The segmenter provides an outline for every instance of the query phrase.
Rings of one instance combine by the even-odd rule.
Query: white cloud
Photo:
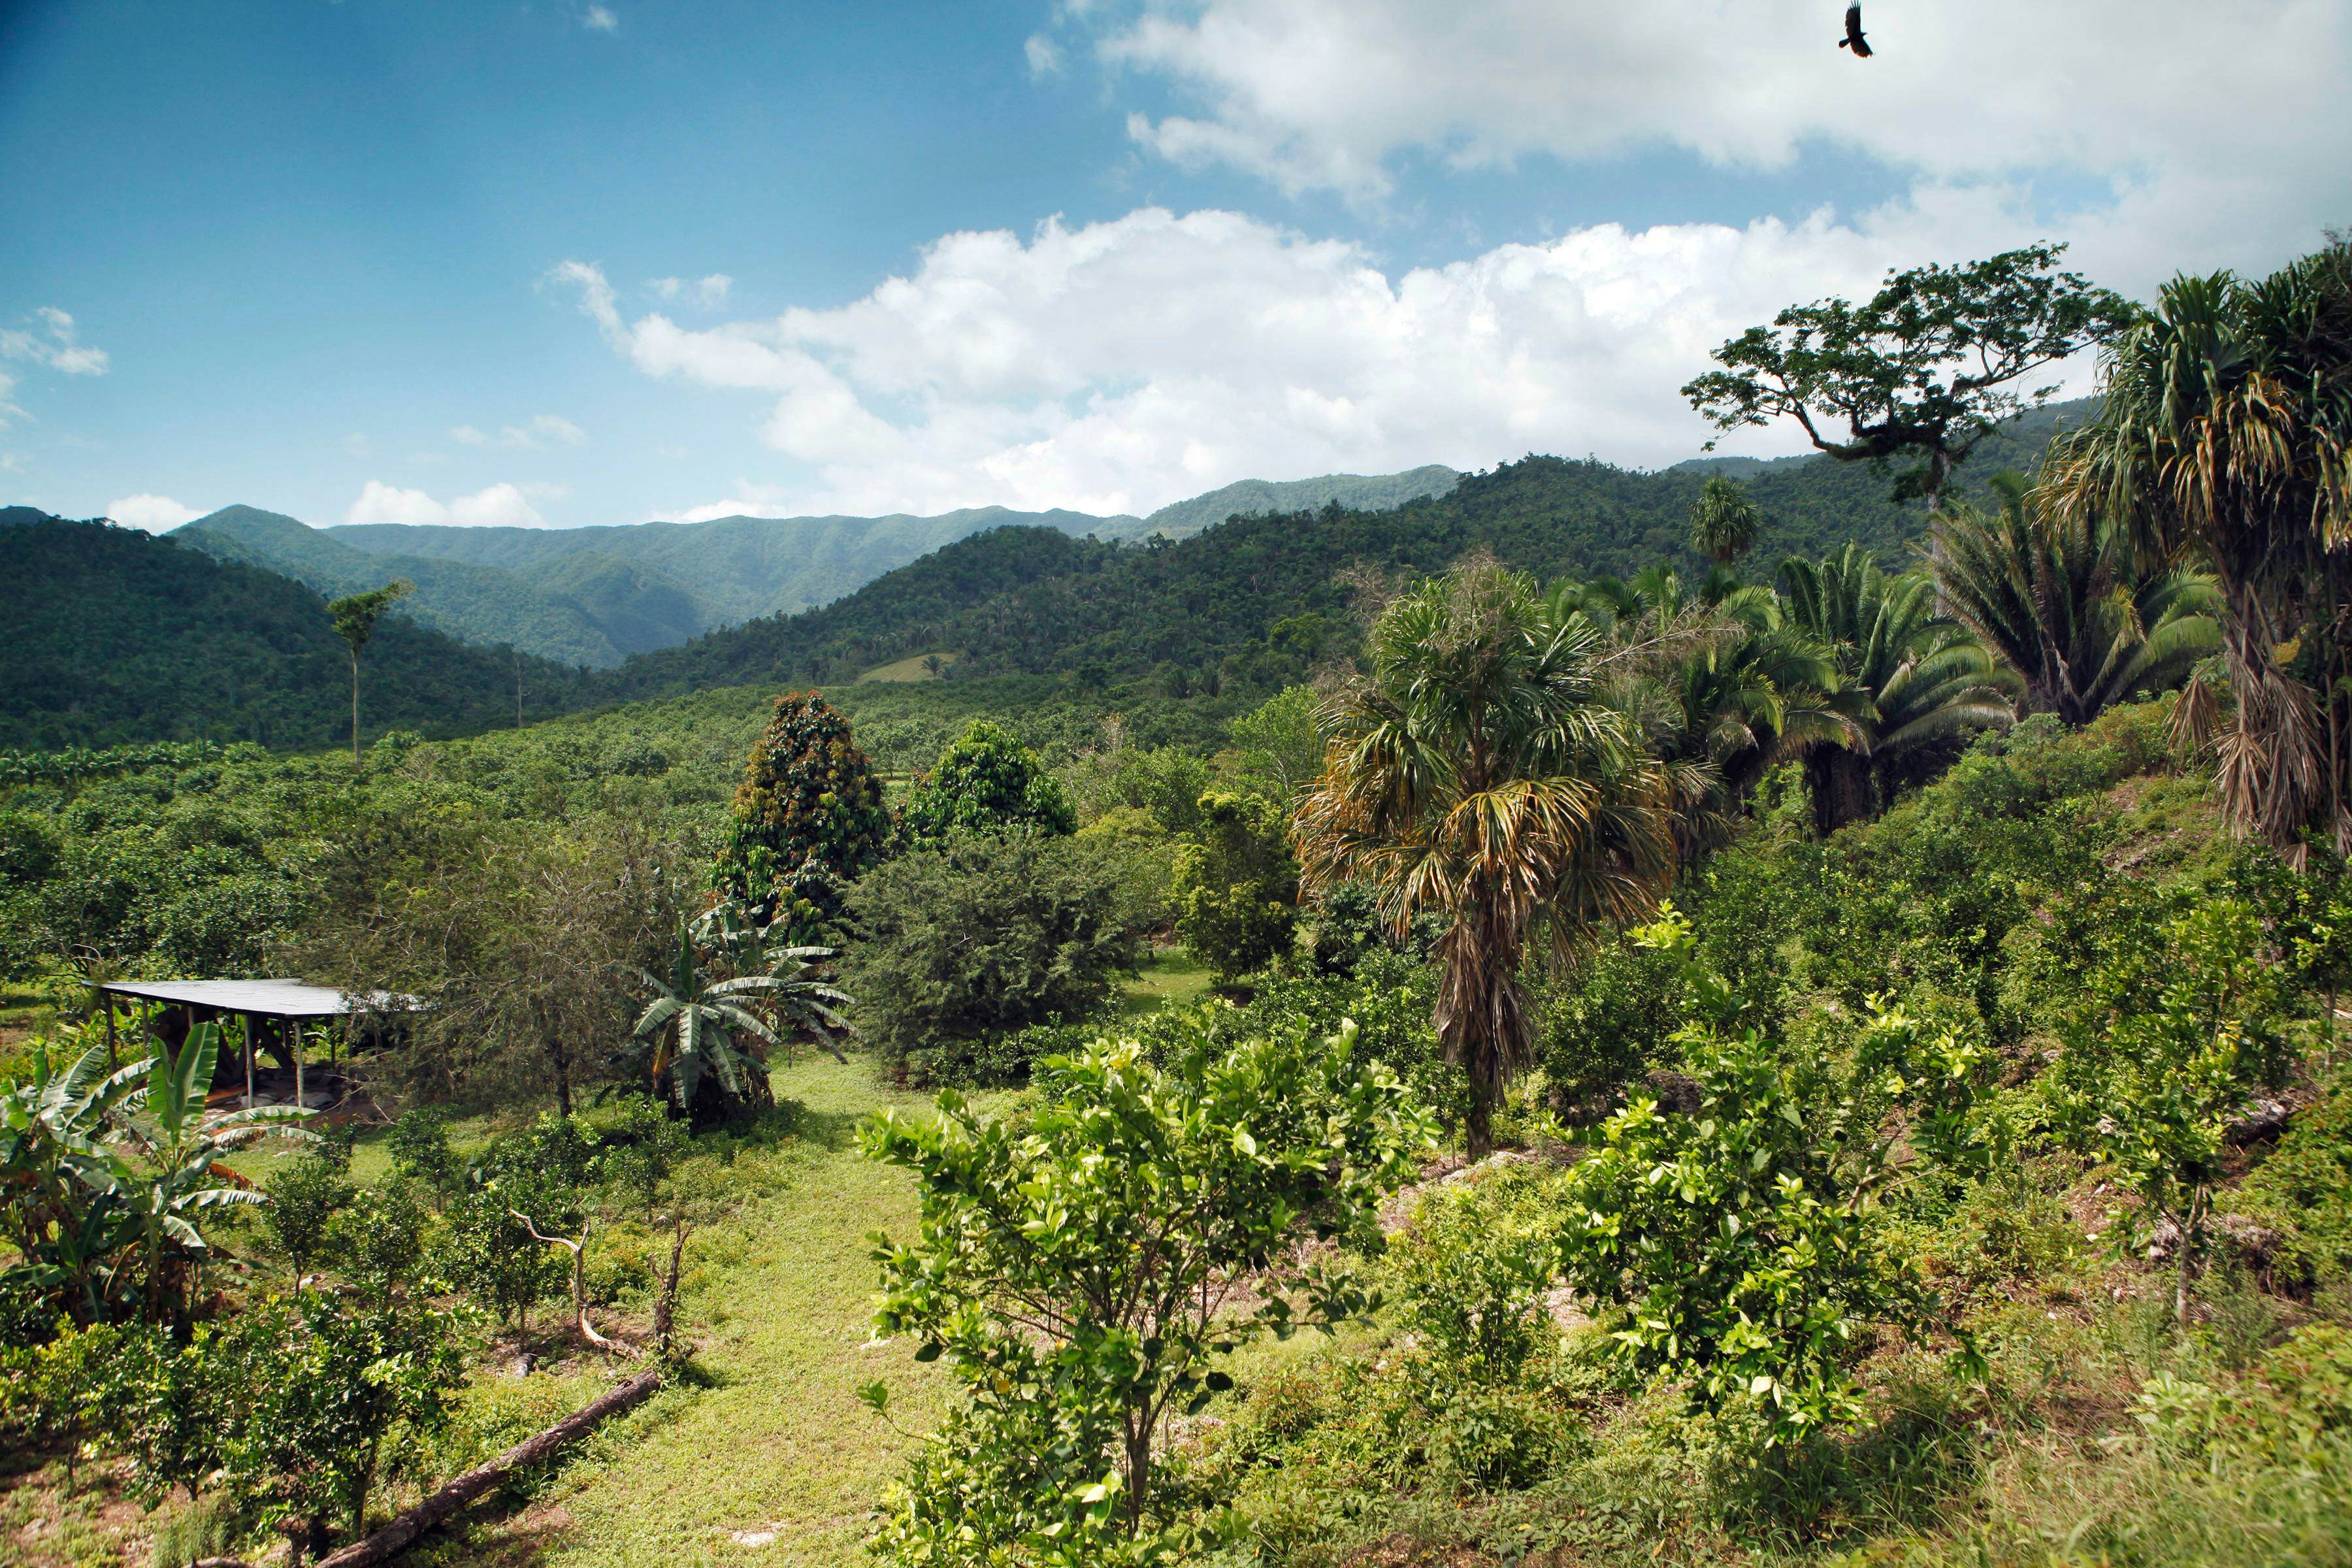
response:
[[[587,8],[583,17],[583,25],[589,30],[608,33],[617,32],[619,25],[616,15],[608,7],[600,4],[592,4]]]
[[[735,516],[772,517],[790,515],[792,510],[788,491],[782,487],[738,478],[728,498],[679,510],[656,513],[649,521],[697,522]]]
[[[1024,41],[1024,52],[1032,76],[1040,78],[1059,73],[1064,64],[1062,50],[1049,37],[1039,34],[1031,36]]]
[[[26,329],[0,329],[0,358],[26,361],[68,374],[105,374],[110,368],[110,357],[104,350],[79,343],[75,321],[68,312],[54,307],[41,307],[26,319],[34,324]]]
[[[2031,232],[1984,192],[1954,192],[1846,223],[1823,211],[1800,222],[1592,228],[1391,276],[1358,244],[1310,237],[1233,212],[1140,210],[1110,223],[945,236],[914,269],[843,307],[688,330],[658,312],[625,320],[601,270],[575,261],[556,269],[614,349],[647,375],[755,393],[767,402],[762,440],[813,469],[814,481],[761,498],[744,490],[701,510],[881,512],[988,504],[1139,512],[1239,479],[1397,469],[1433,461],[1477,468],[1535,450],[1654,465],[1691,455],[1709,433],[1677,392],[1724,339],[1793,300],[1870,288],[1888,267],[1955,255],[1951,235]],[[1747,440],[1743,450],[1790,450],[1790,432]]]
[[[585,432],[572,421],[556,415],[537,415],[522,426],[507,426],[494,435],[469,425],[452,427],[450,437],[461,445],[478,447],[493,447],[536,451],[550,444],[578,446],[586,441]]]
[[[649,292],[664,300],[685,299],[706,309],[715,309],[725,303],[730,293],[734,279],[725,274],[712,274],[698,279],[666,277],[650,280],[646,286]]]
[[[160,533],[193,521],[202,513],[167,496],[142,492],[109,502],[104,515],[120,524],[154,533]]]
[[[1329,189],[1373,201],[1391,192],[1403,161],[1433,158],[1460,168],[1505,166],[1533,153],[1584,162],[1674,147],[1732,169],[1781,168],[1812,144],[1878,160],[1927,188],[2039,183],[2046,199],[2082,198],[2105,220],[2084,236],[2078,257],[2144,284],[2180,265],[2255,265],[2316,242],[2319,225],[2352,211],[2352,116],[2322,110],[2352,78],[2352,8],[2336,0],[1927,0],[1869,11],[1875,58],[1860,62],[1835,47],[1837,7],[1813,0],[1660,0],[1643,5],[1495,0],[1141,0],[1068,10],[1112,70],[1156,79],[1190,100],[1191,112],[1131,116],[1130,132],[1142,146],[1184,165],[1231,164],[1292,190]]]
[[[562,487],[495,484],[470,495],[459,496],[445,505],[423,490],[397,488],[372,479],[346,513],[346,524],[387,523],[423,525],[547,527],[547,520],[531,505],[531,498],[556,499],[568,492]]]

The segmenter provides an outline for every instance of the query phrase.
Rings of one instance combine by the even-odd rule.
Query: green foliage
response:
[[[986,1038],[1056,1017],[1084,1019],[1103,1006],[1118,977],[1137,973],[1144,950],[1121,858],[1091,839],[1024,837],[965,838],[943,848],[912,852],[869,873],[852,890],[848,909],[859,935],[843,956],[843,986],[856,998],[857,1028],[891,1068],[922,1078],[936,1070],[947,1081],[973,1075],[971,1054]]]
[[[0,745],[14,748],[115,747],[158,742],[252,741],[273,746],[319,746],[347,733],[349,652],[333,633],[321,597],[296,581],[248,565],[227,563],[135,530],[56,519],[0,529],[0,569],[11,589],[0,603],[0,637],[13,653],[0,671]],[[383,626],[372,647],[373,710],[380,721],[441,736],[513,721],[514,659],[394,618]],[[570,708],[582,695],[581,672],[566,666],[526,658],[525,676],[544,704]]]
[[[2283,1015],[2288,983],[2252,907],[2221,898],[2161,923],[2148,911],[2112,931],[2105,961],[2081,978],[2082,997],[2065,1024],[2065,1049],[2043,1079],[2056,1126],[2072,1143],[2107,1163],[2140,1202],[2138,1213],[2123,1216],[2116,1235],[2128,1241],[2143,1223],[2171,1222],[2178,1268],[2177,1308],[2186,1320],[2190,1279],[2203,1255],[2214,1188],[2221,1176],[2231,1124],[2245,1113],[2257,1089],[2277,1086],[2291,1063]]]
[[[998,724],[978,720],[941,755],[931,773],[915,783],[901,815],[901,829],[909,847],[936,849],[956,835],[1033,832],[1046,835],[1069,835],[1077,829],[1077,816],[1058,783],[1045,772],[1038,755]]]
[[[1153,748],[1128,747],[1108,752],[1089,752],[1074,760],[1062,773],[1083,822],[1090,824],[1121,809],[1142,813],[1162,835],[1181,836],[1195,834],[1201,826],[1201,798],[1210,790],[1213,775],[1208,763],[1190,751],[1173,745]]]
[[[1688,1378],[1691,1399],[1717,1411],[1751,1410],[1761,1415],[1768,1446],[1786,1445],[1863,1418],[1861,1390],[1851,1369],[1878,1323],[1916,1332],[1934,1320],[1934,1304],[1910,1265],[1889,1249],[1871,1209],[1894,1172],[1880,1122],[1891,1094],[1903,1097],[1905,1070],[1933,1086],[1933,1115],[1964,1110],[1974,1062],[1945,1053],[1913,1068],[1900,1051],[1918,1032],[1898,1027],[1843,1081],[1811,1052],[1789,1049],[1751,1030],[1728,1037],[1702,1023],[1682,1037],[1698,1102],[1692,1111],[1667,1110],[1641,1095],[1603,1125],[1601,1147],[1575,1170],[1559,1234],[1566,1277],[1584,1298],[1612,1308],[1616,1353],[1641,1373]],[[1687,956],[1689,927],[1670,910],[1648,940]],[[1689,983],[1713,1002],[1729,990],[1694,962]]]
[[[681,927],[667,976],[638,972],[649,999],[635,1023],[626,1054],[639,1066],[651,1091],[668,1098],[683,1113],[710,1120],[739,1108],[759,1109],[771,1103],[768,1051],[786,1052],[791,1041],[779,1030],[805,1031],[820,1039],[848,1026],[837,1008],[847,1005],[849,996],[820,977],[820,965],[835,956],[832,948],[768,945],[776,928],[759,929],[723,903],[691,929]]]
[[[1292,811],[1324,767],[1325,740],[1318,714],[1320,700],[1310,686],[1287,687],[1232,722],[1229,731],[1232,745],[1227,770],[1235,786],[1264,796],[1285,813]]]
[[[919,1236],[910,1244],[877,1239],[886,1286],[877,1328],[922,1337],[926,1358],[946,1353],[966,1392],[961,1414],[929,1443],[886,1518],[877,1545],[901,1562],[1087,1563],[1145,1560],[1163,1542],[1151,1475],[1165,1415],[1198,1409],[1230,1380],[1211,1359],[1260,1334],[1339,1323],[1374,1304],[1341,1269],[1285,1266],[1295,1241],[1358,1231],[1429,1142],[1426,1123],[1393,1075],[1361,1061],[1349,1028],[1328,1040],[1290,1035],[1222,1051],[1204,1041],[1154,1068],[1134,1044],[1104,1043],[1055,1065],[1049,1095],[1029,1118],[992,1119],[944,1093],[937,1121],[885,1114],[860,1131],[868,1153],[914,1171],[923,1205]],[[1287,1289],[1249,1292],[1244,1281],[1257,1268],[1277,1269]]]
[[[331,1144],[279,1164],[263,1184],[269,1201],[262,1212],[264,1222],[299,1279],[329,1247],[329,1227],[335,1216],[356,1198],[357,1190],[348,1178],[348,1150],[339,1159]]]
[[[722,895],[744,906],[760,924],[779,922],[796,936],[810,939],[829,929],[839,912],[843,889],[881,860],[890,829],[880,784],[866,755],[854,742],[847,720],[812,691],[779,697],[768,726],[756,743],[733,803],[731,824],[714,874]]]
[[[1691,549],[1722,564],[1730,565],[1751,551],[1765,521],[1742,487],[1722,477],[1709,479],[1688,510]]]
[[[1292,952],[1296,940],[1298,868],[1289,850],[1286,818],[1275,804],[1257,796],[1213,792],[1201,797],[1198,837],[1181,847],[1175,862],[1172,893],[1177,930],[1192,952],[1224,977],[1236,978],[1265,967]]]
[[[385,1144],[394,1173],[415,1179],[439,1194],[455,1191],[463,1179],[463,1166],[448,1137],[449,1115],[445,1109],[423,1105],[404,1110],[389,1130]]]
[[[1867,462],[1876,471],[1895,457],[1919,459],[1896,492],[1939,501],[1953,469],[2000,425],[2055,395],[2056,383],[2020,392],[2014,384],[2047,371],[2132,325],[2139,312],[2126,300],[2055,268],[2066,247],[2043,242],[1958,267],[1930,266],[1890,272],[1880,291],[1860,305],[1838,298],[1783,310],[1769,327],[1754,327],[1714,352],[1720,366],[1682,388],[1695,408],[1723,431],[1764,426],[1780,417],[1795,421],[1817,448],[1842,462]]]
[[[629,1194],[651,1216],[666,1182],[692,1146],[691,1133],[687,1124],[672,1116],[664,1102],[635,1093],[619,1099],[619,1116],[606,1125],[604,1145],[597,1162],[600,1179]]]

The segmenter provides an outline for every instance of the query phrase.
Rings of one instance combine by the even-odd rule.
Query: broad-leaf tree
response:
[[[1476,558],[1403,595],[1385,610],[1368,638],[1365,672],[1333,693],[1324,713],[1331,745],[1325,773],[1298,812],[1297,828],[1305,881],[1311,891],[1360,880],[1375,889],[1384,920],[1401,936],[1424,913],[1445,922],[1433,952],[1443,974],[1434,1018],[1448,1058],[1465,1068],[1472,1088],[1467,1140],[1475,1155],[1491,1146],[1490,1115],[1507,1080],[1531,1060],[1533,1032],[1520,972],[1532,949],[1564,957],[1608,925],[1644,914],[1673,876],[1677,803],[1664,770],[1604,691],[1617,667],[1633,662],[1642,649],[1613,645],[1582,615],[1561,615],[1530,579]]]
[[[1990,511],[1964,502],[1949,508],[1933,522],[1935,582],[1948,611],[2023,679],[2025,710],[2054,713],[2068,724],[2085,724],[2112,704],[2178,684],[2199,661],[2221,647],[2211,579],[2182,567],[2141,572],[2126,535],[2101,527],[2080,508],[2070,511],[2040,503],[2021,477],[2003,473],[1992,481],[1999,506]]]
[[[2352,637],[2344,630],[2352,593],[2352,244],[2342,240],[2259,281],[2222,274],[2177,278],[2161,291],[2158,312],[2114,345],[2104,360],[2098,414],[2055,453],[2044,478],[2052,503],[2075,525],[2124,528],[2151,570],[2184,564],[2210,573],[2217,583],[2233,711],[2219,717],[2194,684],[2183,716],[2218,746],[2223,804],[2233,826],[2299,861],[2308,836],[2352,851]]]
[[[1283,809],[1263,796],[1213,790],[1200,798],[1201,824],[1194,837],[1178,851],[1171,887],[1177,930],[1192,954],[1229,980],[1259,970],[1288,952],[1295,943],[1297,917],[1298,869],[1288,847]]]
[[[917,847],[937,847],[957,835],[1028,833],[1066,836],[1077,830],[1077,816],[1059,782],[1049,773],[1036,752],[999,724],[980,719],[946,750],[930,773],[916,781],[900,817],[906,842]]]
[[[919,1340],[917,1360],[948,1357],[965,1390],[965,1405],[918,1456],[877,1542],[901,1563],[1103,1564],[1144,1560],[1153,1542],[1155,1465],[1172,1416],[1195,1412],[1231,1380],[1213,1361],[1260,1335],[1333,1326],[1377,1304],[1343,1269],[1298,1266],[1297,1243],[1362,1230],[1386,1194],[1412,1177],[1431,1138],[1425,1112],[1387,1067],[1363,1058],[1352,1023],[1328,1039],[1305,1031],[1226,1048],[1198,1039],[1156,1067],[1133,1042],[1101,1041],[1076,1058],[1050,1062],[1051,1092],[1028,1114],[992,1116],[949,1092],[933,1117],[885,1113],[860,1129],[866,1153],[915,1173],[922,1219],[912,1241],[877,1237],[885,1286],[877,1328]]]
[[[2042,243],[1959,266],[1930,266],[1890,273],[1878,292],[1858,305],[1838,297],[1783,310],[1770,325],[1752,328],[1714,352],[1720,367],[1686,384],[1682,393],[1718,430],[1730,431],[1790,418],[1818,449],[1841,461],[1916,460],[1898,485],[1898,496],[1921,495],[1937,509],[1955,468],[2000,424],[2047,401],[2062,388],[2056,366],[2129,326],[2137,312],[2126,300],[2058,267],[2064,246]]]
[[[360,679],[361,656],[383,615],[396,602],[415,591],[415,584],[401,578],[376,589],[336,599],[327,606],[336,636],[345,643],[350,654],[352,676],[352,744],[355,769],[362,764],[360,715]]]

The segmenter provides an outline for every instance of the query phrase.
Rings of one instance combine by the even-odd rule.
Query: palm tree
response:
[[[1687,514],[1692,549],[1723,565],[1731,565],[1752,548],[1764,520],[1744,487],[1722,477],[1708,478]]]
[[[1859,745],[1860,731],[1845,710],[1853,705],[1830,651],[1787,623],[1780,598],[1769,586],[1747,584],[1719,565],[1690,594],[1670,570],[1653,567],[1628,583],[1608,578],[1553,589],[1555,600],[1594,619],[1620,647],[1681,634],[1691,650],[1664,667],[1619,679],[1614,700],[1646,736],[1654,752],[1685,784],[1678,842],[1685,865],[1723,840],[1769,767],[1819,745]]]
[[[1367,669],[1326,701],[1327,767],[1296,816],[1304,884],[1315,890],[1359,881],[1373,889],[1382,918],[1400,933],[1425,911],[1448,922],[1434,949],[1443,971],[1434,1019],[1448,1059],[1465,1068],[1471,1091],[1467,1142],[1475,1157],[1491,1148],[1491,1112],[1506,1081],[1529,1060],[1533,1040],[1519,970],[1531,946],[1563,957],[1603,926],[1645,913],[1673,875],[1675,805],[1664,772],[1602,692],[1618,662],[1631,662],[1643,648],[1612,648],[1589,618],[1559,615],[1529,579],[1476,557],[1400,596],[1382,615],[1368,639]]]
[[[1781,568],[1788,624],[1833,650],[1838,670],[1837,707],[1854,726],[1849,745],[1814,745],[1804,756],[1805,777],[1817,831],[1825,836],[1888,803],[1902,784],[1917,781],[1952,743],[1973,731],[2009,724],[2015,713],[2005,687],[2014,682],[1963,629],[1935,616],[1933,584],[1924,575],[1882,574],[1866,552],[1849,542],[1839,554],[1815,562],[1791,558]]]
[[[327,605],[334,631],[349,648],[352,671],[352,726],[354,768],[362,764],[360,743],[360,666],[362,651],[371,639],[377,622],[394,602],[415,591],[415,584],[403,578],[377,589],[340,598]],[[520,687],[518,683],[518,701],[520,713]]]
[[[2352,640],[2344,628],[2352,586],[2352,238],[2336,236],[2328,247],[2257,282],[2223,274],[2177,278],[2161,290],[2158,310],[2105,353],[2099,412],[2054,454],[2044,479],[2050,502],[2071,521],[2122,528],[2151,566],[2194,564],[2212,573],[2222,603],[2220,619],[2235,711],[2220,721],[2193,684],[2180,711],[2191,731],[2218,740],[2221,793],[2232,825],[2300,863],[2307,833],[2326,834],[2339,853],[2352,852]]]
[[[2141,574],[2126,537],[2098,526],[2080,509],[2070,512],[2038,504],[2024,478],[2003,472],[1991,481],[2000,505],[1989,512],[1964,502],[1949,506],[1931,521],[1934,575],[1947,612],[1968,628],[2022,679],[2027,710],[2052,712],[2072,726],[2087,723],[2107,707],[2140,692],[2167,689],[2221,646],[2220,627],[2210,613],[2218,603],[2210,579],[2181,568]]]
[[[680,1110],[692,1114],[707,1075],[735,1100],[759,1105],[767,1100],[768,1063],[757,1047],[738,1044],[739,1034],[779,1051],[789,1047],[770,1020],[806,1029],[819,1038],[849,1026],[838,1011],[850,998],[821,978],[818,965],[835,956],[833,949],[803,946],[768,947],[766,932],[745,920],[740,911],[724,904],[698,921],[720,960],[738,972],[723,978],[706,965],[693,929],[682,927],[668,978],[638,969],[637,976],[654,994],[633,1030],[632,1040],[652,1048],[646,1069],[656,1099],[667,1093]]]

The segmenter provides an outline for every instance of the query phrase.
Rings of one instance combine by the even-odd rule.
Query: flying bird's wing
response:
[[[1849,5],[1845,16],[1845,37],[1839,41],[1839,47],[1850,48],[1857,58],[1869,58],[1873,52],[1863,31],[1860,4]]]

